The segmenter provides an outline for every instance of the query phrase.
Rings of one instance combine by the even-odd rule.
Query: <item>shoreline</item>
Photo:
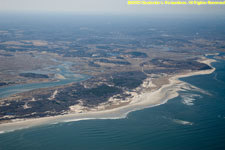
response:
[[[213,59],[207,59],[203,57],[205,59],[199,61],[208,65],[213,68],[211,69],[185,73],[179,74],[172,76],[170,76],[168,84],[164,84],[163,86],[158,89],[151,92],[145,92],[139,95],[135,99],[135,100],[128,104],[123,106],[112,109],[109,109],[97,111],[90,111],[83,113],[73,113],[62,115],[45,117],[41,118],[37,118],[21,120],[13,120],[12,122],[0,124],[0,133],[4,133],[22,129],[44,125],[54,124],[62,122],[67,122],[84,120],[99,119],[119,119],[126,118],[127,115],[131,112],[143,109],[157,106],[165,103],[169,100],[179,96],[179,95],[178,91],[182,88],[181,87],[186,85],[187,83],[184,82],[178,79],[197,75],[201,75],[210,74],[214,72],[215,68],[211,66],[211,63],[216,61]]]

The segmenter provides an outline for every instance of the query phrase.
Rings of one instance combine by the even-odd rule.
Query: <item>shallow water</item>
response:
[[[76,74],[70,71],[69,67],[72,65],[70,62],[64,62],[56,66],[52,66],[44,69],[49,71],[46,73],[49,73],[60,74],[66,78],[64,79],[59,79],[58,81],[50,82],[32,83],[25,84],[13,85],[5,87],[1,87],[0,90],[0,98],[8,97],[8,96],[19,93],[36,89],[42,88],[46,88],[63,85],[88,79],[91,76],[86,75]],[[46,72],[42,70],[37,70],[39,71],[28,71],[30,72],[37,73]],[[50,68],[53,67],[53,69],[52,71]],[[59,62],[58,60],[57,62]],[[59,70],[56,70],[57,69]]]
[[[169,100],[166,104],[129,113],[127,117],[123,119],[105,120],[86,120],[74,122],[61,123],[52,125],[45,125],[3,134],[0,134],[0,150],[31,150],[40,150],[38,149],[47,150],[51,149],[58,150],[70,149],[79,150],[93,149],[100,150],[116,150],[114,149],[123,150],[137,150],[144,149],[163,150],[167,149],[180,150],[180,149],[187,150],[202,150],[225,150],[225,101],[225,61],[220,61],[212,64],[217,68],[215,72],[209,75],[201,75],[181,79],[201,89],[199,90],[188,88],[180,92],[179,97]],[[189,102],[185,104],[185,98],[188,102],[189,97]]]

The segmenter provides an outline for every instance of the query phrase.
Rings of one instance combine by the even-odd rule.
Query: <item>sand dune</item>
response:
[[[115,119],[122,118],[126,117],[128,113],[133,111],[140,110],[146,108],[152,107],[166,103],[168,100],[174,98],[178,96],[178,91],[183,89],[187,84],[189,84],[179,80],[179,78],[187,77],[197,75],[209,74],[215,71],[215,68],[213,68],[209,70],[204,70],[195,72],[191,72],[183,74],[179,74],[171,77],[169,79],[169,84],[164,85],[160,88],[154,91],[150,92],[145,92],[135,97],[136,98],[132,100],[132,102],[124,106],[112,109],[98,111],[94,110],[95,111],[89,111],[82,113],[74,113],[63,115],[56,116],[52,117],[47,117],[35,119],[19,120],[15,120],[14,122],[8,123],[0,124],[0,133],[8,132],[10,131],[27,128],[44,124],[54,124],[58,122],[65,122],[82,120],[95,119]],[[209,59],[205,59],[200,62],[210,65],[210,64],[216,60]]]

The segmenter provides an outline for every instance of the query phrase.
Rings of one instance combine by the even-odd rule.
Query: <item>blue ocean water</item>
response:
[[[184,91],[180,92],[180,96],[170,100],[166,104],[129,113],[127,117],[128,118],[111,120],[88,120],[73,122],[62,123],[51,125],[45,125],[3,134],[0,134],[0,150],[74,150],[116,150],[163,150],[167,149],[172,150],[225,150],[225,61],[220,60],[212,64],[217,69],[214,73],[207,75],[201,75],[181,79],[203,90],[204,92],[193,90]],[[185,101],[189,101],[189,103],[185,103]]]

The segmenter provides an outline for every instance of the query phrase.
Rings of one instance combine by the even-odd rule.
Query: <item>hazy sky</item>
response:
[[[31,12],[64,12],[87,13],[114,13],[112,14],[137,13],[147,14],[162,13],[166,14],[170,13],[179,13],[177,14],[184,13],[221,13],[225,14],[225,6],[142,6],[144,5],[138,6],[128,6],[127,4],[127,0],[0,0],[0,11],[13,12]]]

